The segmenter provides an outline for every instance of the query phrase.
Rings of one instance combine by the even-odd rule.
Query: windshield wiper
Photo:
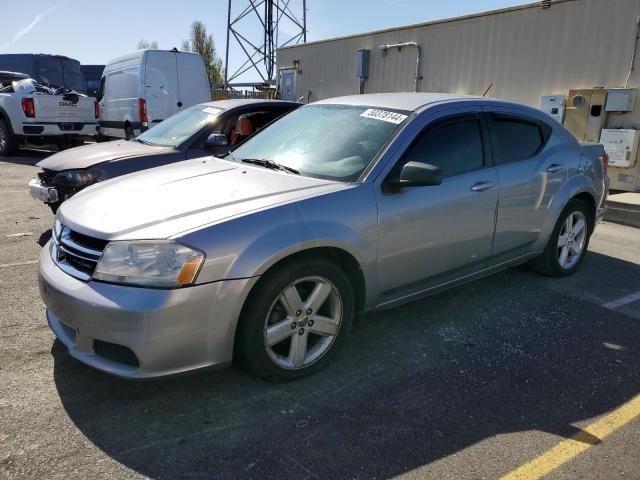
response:
[[[277,163],[272,160],[260,159],[252,159],[246,158],[241,160],[242,162],[256,165],[275,170],[285,171],[294,174],[299,175],[300,173],[299,171],[293,168]]]
[[[157,145],[147,141],[141,139],[137,137],[135,137],[130,140],[133,141],[141,143],[145,145],[152,146],[157,146]]]

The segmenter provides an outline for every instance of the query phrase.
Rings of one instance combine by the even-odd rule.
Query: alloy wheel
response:
[[[265,348],[270,359],[282,369],[297,370],[310,366],[328,352],[338,335],[340,329],[343,313],[342,300],[336,287],[326,278],[313,276],[298,279],[283,289],[273,302],[266,317],[263,336]]]
[[[560,231],[557,246],[557,257],[559,265],[566,270],[571,269],[579,260],[583,253],[587,236],[587,224],[585,216],[581,211],[574,211],[567,216]]]

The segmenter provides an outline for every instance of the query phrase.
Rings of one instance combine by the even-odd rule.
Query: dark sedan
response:
[[[38,163],[42,170],[28,185],[31,196],[48,204],[55,213],[62,202],[89,185],[126,174],[188,159],[211,155],[219,156],[224,155],[272,121],[299,107],[299,103],[271,100],[224,100],[195,105],[171,117],[129,141],[121,140],[84,146],[57,153]]]

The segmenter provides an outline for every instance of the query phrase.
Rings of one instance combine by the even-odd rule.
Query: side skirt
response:
[[[540,252],[532,252],[497,264],[436,285],[378,304],[373,310],[383,310],[407,303],[441,292],[450,288],[488,276],[505,269],[522,264],[544,253]]]

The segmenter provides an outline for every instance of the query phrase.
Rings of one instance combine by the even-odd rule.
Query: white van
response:
[[[211,100],[211,91],[202,57],[198,53],[182,52],[175,49],[170,51],[158,50],[141,50],[110,60],[105,67],[97,93],[100,109],[100,134],[105,137],[130,138],[153,126],[177,112],[193,105]]]

